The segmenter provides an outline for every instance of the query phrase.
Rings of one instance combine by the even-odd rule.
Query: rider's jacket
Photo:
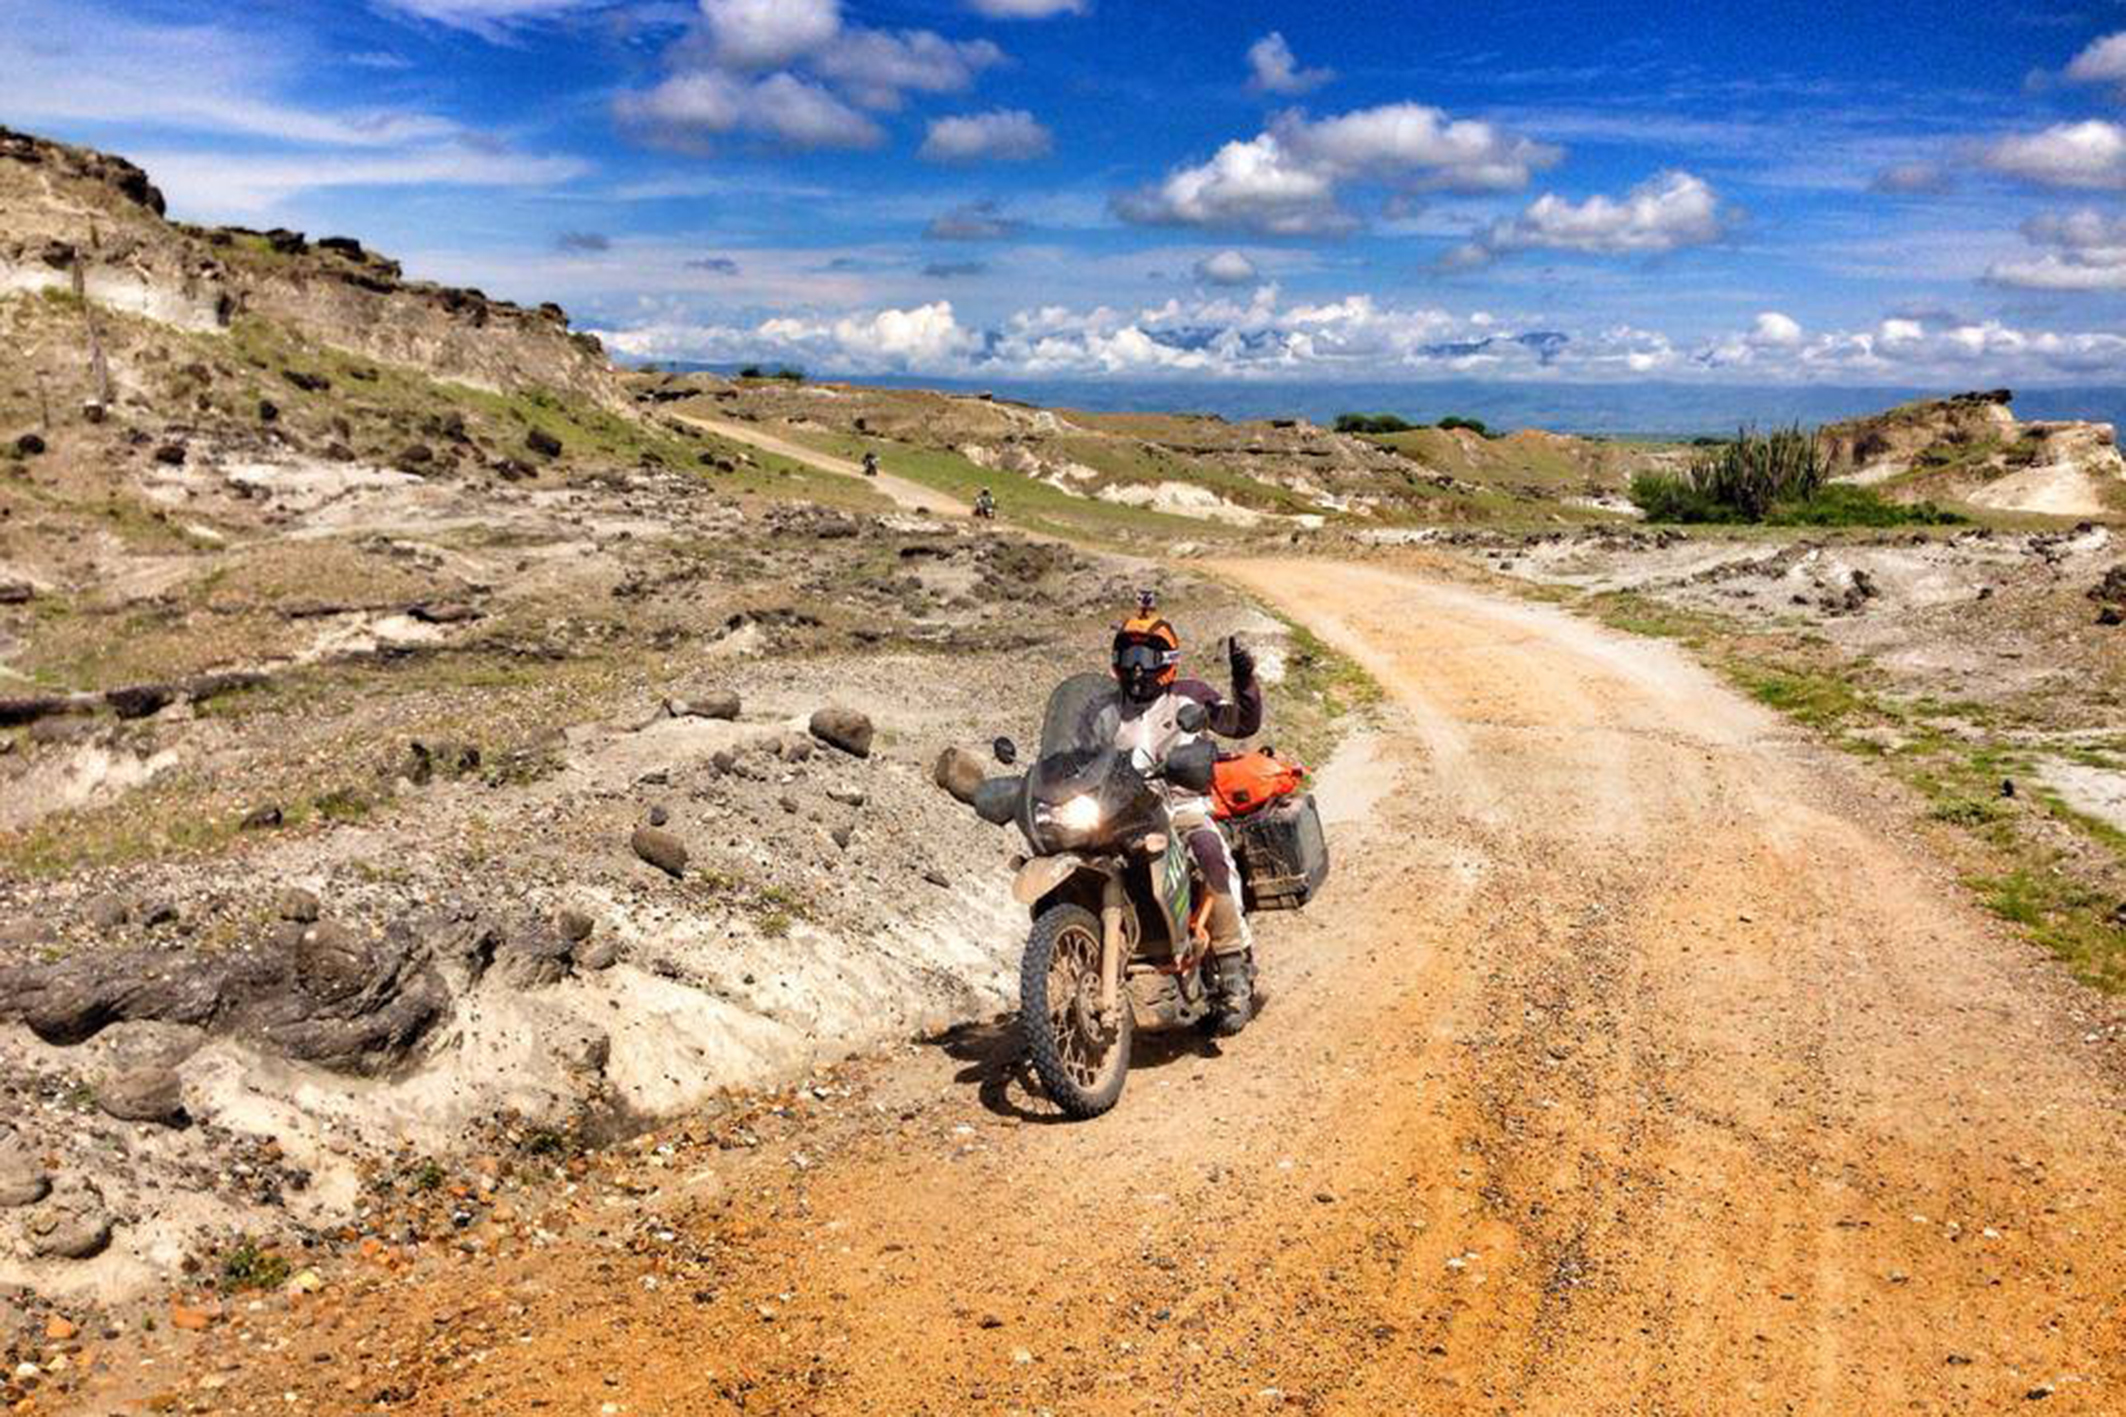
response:
[[[1225,737],[1245,738],[1259,731],[1263,718],[1263,702],[1260,687],[1252,682],[1230,699],[1219,694],[1209,683],[1198,679],[1179,679],[1160,697],[1142,705],[1124,698],[1121,721],[1116,732],[1116,747],[1129,752],[1140,771],[1147,771],[1163,763],[1171,752],[1201,736],[1184,731],[1177,721],[1182,704],[1191,701],[1204,705],[1207,715],[1207,732]],[[1211,799],[1162,781],[1157,784],[1174,816],[1208,815]]]

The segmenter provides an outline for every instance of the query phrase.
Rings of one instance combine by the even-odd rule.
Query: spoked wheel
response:
[[[1079,905],[1055,905],[1036,919],[1023,957],[1021,973],[1021,1021],[1036,1072],[1050,1098],[1069,1115],[1082,1119],[1099,1115],[1115,1106],[1126,1081],[1134,1021],[1127,998],[1122,999],[1111,1022],[1101,1018],[1101,925],[1097,916]]]

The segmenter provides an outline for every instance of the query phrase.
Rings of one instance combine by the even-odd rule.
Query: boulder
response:
[[[933,768],[933,781],[962,804],[972,805],[976,794],[987,777],[986,766],[977,755],[957,746],[950,746],[941,753]]]
[[[183,1102],[181,1080],[175,1070],[168,1067],[151,1065],[130,1068],[105,1079],[96,1089],[96,1102],[106,1114],[119,1120],[181,1128],[189,1120]]]
[[[330,1004],[351,999],[370,986],[378,973],[376,953],[368,937],[338,922],[320,921],[305,928],[297,938],[292,954],[298,987],[312,1000]]]
[[[573,943],[579,943],[588,939],[594,931],[595,923],[592,917],[583,911],[572,908],[564,908],[555,916],[555,927],[563,938]]]
[[[809,725],[811,734],[822,742],[859,758],[867,758],[870,754],[874,733],[873,723],[866,714],[850,709],[830,706],[819,709],[812,715]]]
[[[34,1256],[50,1258],[87,1259],[99,1253],[110,1244],[112,1221],[99,1190],[85,1178],[69,1177],[32,1213],[26,1227],[29,1246]]]
[[[496,959],[497,970],[504,981],[518,989],[544,988],[568,977],[572,971],[573,943],[558,931],[542,923],[535,923],[510,933]]]
[[[665,701],[667,710],[673,717],[695,717],[720,720],[736,720],[742,707],[740,697],[734,690],[704,689],[689,692],[682,696],[668,697]]]
[[[631,835],[630,845],[639,858],[675,878],[683,876],[689,860],[688,848],[673,834],[660,828],[643,825],[637,827]]]
[[[577,963],[584,969],[598,971],[608,969],[618,962],[620,951],[618,943],[609,934],[579,945],[576,954]]]
[[[542,429],[534,428],[527,433],[525,441],[526,448],[533,453],[543,457],[551,458],[560,456],[563,451],[563,445],[559,439]]]
[[[135,719],[150,716],[174,702],[179,692],[175,685],[145,684],[109,690],[103,696],[106,702],[121,719]]]

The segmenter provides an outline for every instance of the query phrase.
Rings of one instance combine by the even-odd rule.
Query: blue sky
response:
[[[990,378],[1675,380],[1860,384],[2126,383],[2126,2],[1942,4],[1373,3],[1286,5],[1159,0],[161,0],[0,0],[0,122],[124,152],[150,168],[182,218],[355,234],[426,275],[529,301],[553,299],[635,358],[793,359],[817,370]]]

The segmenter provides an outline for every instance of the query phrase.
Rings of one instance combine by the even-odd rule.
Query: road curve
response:
[[[865,475],[860,463],[821,452],[738,421],[696,415],[674,415],[682,421],[725,438],[825,471],[859,480],[907,510],[945,516],[967,517],[973,512],[969,505],[910,480],[883,471],[875,476]]]
[[[1239,1413],[1827,1414],[2126,1411],[2126,1093],[2072,1026],[2072,988],[1971,910],[1868,784],[1661,644],[1617,636],[1559,613],[1377,568],[1295,561],[1218,567],[1365,662],[1393,698],[1358,790],[1395,788],[1334,831],[1338,857],[1329,894],[1304,915],[1262,921],[1268,1009],[1229,1045],[1145,1040],[1120,1109],[1094,1124],[1046,1125],[1001,1031],[974,1029],[876,1070],[854,1104],[753,1146],[704,1144],[583,1203],[579,1228],[535,1252],[444,1267],[287,1331],[272,1360],[228,1389],[275,1411],[300,1382],[306,1411],[372,1410],[316,1388],[321,1349],[393,1364],[397,1412]],[[490,1344],[477,1359],[430,1354],[445,1329]]]

